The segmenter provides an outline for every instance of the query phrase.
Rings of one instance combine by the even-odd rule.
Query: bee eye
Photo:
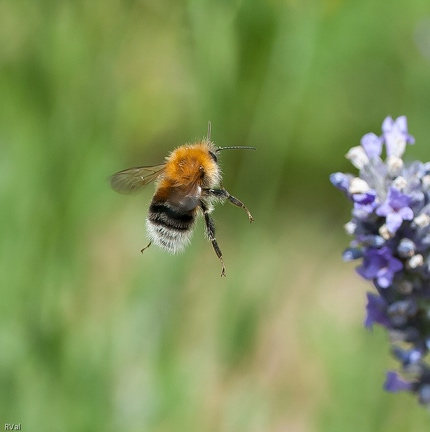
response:
[[[216,161],[217,163],[217,157],[213,152],[209,151],[210,156],[211,156],[215,163]]]

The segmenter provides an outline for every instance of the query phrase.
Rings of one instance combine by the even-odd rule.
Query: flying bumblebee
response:
[[[248,149],[255,150],[255,147],[237,146],[217,147],[210,140],[210,123],[208,137],[196,143],[183,145],[175,149],[165,158],[165,162],[158,165],[129,168],[118,172],[111,177],[111,185],[114,190],[120,193],[132,193],[138,191],[144,186],[156,180],[156,190],[151,202],[146,220],[147,231],[150,242],[141,252],[148,248],[152,243],[173,254],[181,252],[190,242],[198,213],[204,216],[206,235],[211,242],[214,250],[222,265],[221,276],[225,276],[225,267],[221,251],[216,240],[214,222],[210,215],[216,202],[227,200],[234,205],[243,209],[247,214],[250,222],[255,221],[247,208],[241,201],[230,194],[221,184],[222,178],[217,156],[221,151],[229,149]]]

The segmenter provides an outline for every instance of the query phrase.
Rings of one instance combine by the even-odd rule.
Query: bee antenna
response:
[[[208,129],[207,136],[207,140],[210,141],[211,135],[211,121],[208,121]]]
[[[235,149],[243,149],[256,150],[256,148],[251,146],[229,146],[225,147],[221,147],[217,148],[216,152],[218,153],[218,152],[222,150]]]

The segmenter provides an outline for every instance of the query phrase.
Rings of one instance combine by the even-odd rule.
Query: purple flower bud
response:
[[[376,199],[377,195],[375,191],[371,190],[365,193],[358,193],[352,195],[352,199],[354,203],[354,208],[355,212],[359,214],[363,217],[368,214],[372,213],[377,205]]]
[[[430,403],[430,384],[425,384],[420,387],[418,391],[418,399],[420,404],[428,406]]]
[[[363,253],[361,249],[355,248],[348,248],[343,252],[342,256],[343,260],[347,262],[350,261],[361,258],[363,255]]]
[[[402,362],[404,368],[408,367],[412,365],[418,365],[421,361],[423,356],[421,351],[417,349],[406,350],[399,347],[393,347],[392,352],[395,357],[400,361]]]
[[[412,144],[415,142],[414,138],[408,134],[407,125],[407,121],[405,116],[401,116],[394,120],[390,117],[387,117],[382,124],[383,138],[385,142],[387,155],[388,157],[393,156],[402,157],[407,143]]]
[[[403,326],[407,323],[410,318],[415,316],[418,310],[418,307],[416,303],[413,299],[403,300],[397,301],[391,304],[387,309],[387,314],[390,318],[390,320],[394,326]]]
[[[357,240],[362,244],[367,247],[380,248],[384,245],[385,241],[381,236],[372,234],[364,234],[357,236]]]
[[[416,247],[414,242],[411,240],[407,238],[403,238],[400,242],[398,248],[397,246],[397,251],[400,257],[404,258],[408,258],[414,255]]]
[[[378,157],[381,155],[382,149],[382,139],[373,133],[367,133],[362,137],[361,142],[361,146],[364,148],[365,152],[369,159]]]
[[[340,190],[344,192],[347,192],[351,181],[352,176],[339,172],[330,175],[330,180],[333,185]]]

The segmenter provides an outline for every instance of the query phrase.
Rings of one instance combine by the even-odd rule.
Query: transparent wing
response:
[[[116,191],[120,193],[127,194],[136,192],[149,183],[155,180],[163,173],[166,164],[160,164],[160,165],[137,167],[125,169],[111,176],[110,183],[111,181],[111,187]]]

